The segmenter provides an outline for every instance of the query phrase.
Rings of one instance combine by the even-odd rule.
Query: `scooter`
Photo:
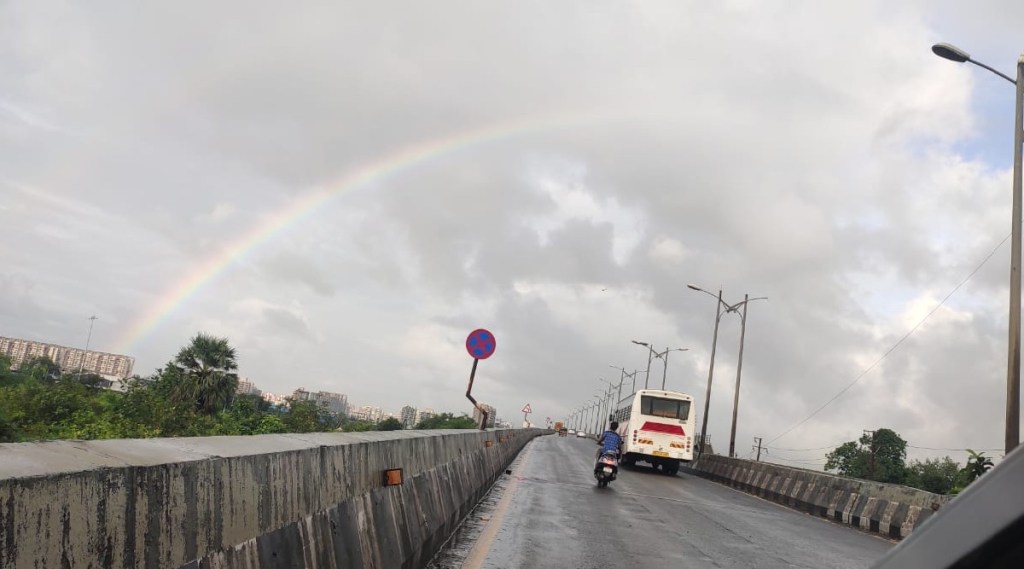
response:
[[[614,452],[604,452],[599,457],[595,465],[594,473],[599,488],[606,487],[609,483],[617,478],[618,466],[618,455]]]

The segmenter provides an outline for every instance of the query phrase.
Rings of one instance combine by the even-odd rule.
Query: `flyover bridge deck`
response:
[[[532,441],[523,452],[501,498],[462,566],[468,568],[702,567],[754,567],[863,568],[880,558],[893,544],[887,540],[780,506],[702,479],[682,474],[670,478],[643,465],[621,471],[618,479],[605,489],[597,488],[591,472],[595,448],[593,440],[547,436]]]

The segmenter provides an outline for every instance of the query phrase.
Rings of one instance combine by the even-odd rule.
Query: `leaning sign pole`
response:
[[[466,393],[466,397],[481,414],[480,430],[485,430],[487,426],[489,413],[478,403],[471,393],[479,360],[489,358],[494,352],[496,348],[496,340],[493,335],[487,329],[477,329],[470,333],[466,341],[466,349],[470,356],[474,357]]]

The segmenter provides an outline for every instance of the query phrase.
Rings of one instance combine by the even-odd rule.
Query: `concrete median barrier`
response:
[[[731,458],[715,455],[704,455],[698,461],[683,469],[687,473],[703,477],[808,513],[896,539],[904,538],[952,498],[899,485],[880,483],[848,478],[814,471],[755,461]]]
[[[314,567],[353,567],[408,568],[423,567],[529,440],[546,432],[535,429],[480,431],[465,430],[303,434],[134,440],[78,441],[0,444],[0,568],[13,569],[44,567],[104,568],[108,567],[273,568]],[[387,470],[392,470],[391,483],[386,485]]]

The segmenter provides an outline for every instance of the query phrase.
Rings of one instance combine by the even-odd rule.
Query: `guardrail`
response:
[[[705,454],[695,463],[683,468],[684,472],[703,477],[799,510],[896,539],[901,539],[909,535],[936,511],[951,500],[952,496],[943,496],[904,486],[847,478],[820,472],[755,461]]]

